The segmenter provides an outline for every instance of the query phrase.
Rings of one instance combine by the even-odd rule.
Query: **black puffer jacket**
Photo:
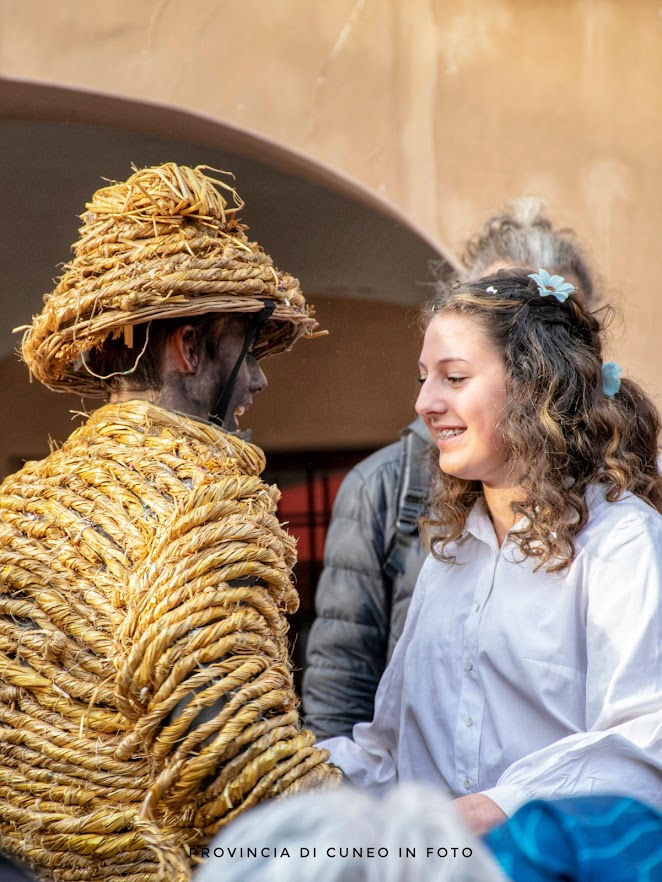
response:
[[[406,542],[398,562],[400,571],[390,576],[387,561],[393,552],[402,491],[401,481],[406,444],[414,442],[411,450],[418,457],[431,439],[420,417],[404,430],[401,440],[376,452],[353,468],[344,479],[337,496],[325,547],[324,568],[316,591],[316,616],[307,643],[307,665],[303,681],[303,705],[307,724],[319,738],[350,734],[354,724],[372,719],[376,689],[387,662],[402,631],[412,593],[425,556],[416,529],[411,541]],[[427,469],[414,468],[423,478],[422,484],[428,486]],[[407,441],[409,432],[416,436]]]

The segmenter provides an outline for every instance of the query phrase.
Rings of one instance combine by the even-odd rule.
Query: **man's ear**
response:
[[[195,374],[198,368],[199,360],[198,334],[193,326],[189,324],[184,324],[177,327],[167,339],[165,346],[165,358],[174,367],[184,374]]]

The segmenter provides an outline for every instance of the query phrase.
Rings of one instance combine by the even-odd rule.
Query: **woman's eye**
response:
[[[448,376],[447,381],[452,384],[456,384],[460,383],[466,379],[466,377],[462,376],[458,376],[452,375],[454,376]]]
[[[427,378],[425,377],[419,377],[416,382],[417,382],[418,385],[423,385]]]

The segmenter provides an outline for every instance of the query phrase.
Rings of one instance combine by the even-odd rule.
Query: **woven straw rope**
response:
[[[72,262],[67,265],[54,291],[44,297],[44,309],[24,331],[22,354],[33,375],[50,388],[88,395],[103,395],[103,384],[85,368],[84,354],[100,346],[109,336],[130,338],[130,327],[153,320],[210,313],[247,313],[259,311],[267,298],[275,302],[275,310],[252,350],[258,358],[290,348],[300,336],[313,336],[317,324],[295,278],[276,269],[270,257],[248,239],[236,216],[243,204],[236,191],[221,180],[205,175],[204,167],[190,168],[171,163],[137,171],[125,182],[97,190],[87,208]],[[233,200],[230,208],[219,188]]]
[[[103,407],[57,451],[6,480],[0,489],[0,574],[0,728],[0,834],[4,847],[57,881],[120,879],[133,882],[188,878],[190,867],[184,848],[205,841],[240,812],[261,800],[304,787],[334,785],[339,772],[324,764],[327,753],[314,747],[313,733],[300,729],[288,655],[285,615],[299,603],[290,579],[295,547],[274,516],[276,491],[261,482],[262,452],[203,423],[176,416],[142,401]]]

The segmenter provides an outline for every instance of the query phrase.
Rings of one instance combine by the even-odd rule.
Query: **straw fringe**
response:
[[[296,550],[274,515],[277,493],[258,478],[265,462],[260,450],[210,426],[138,401],[103,407],[42,463],[29,463],[0,487],[0,827],[2,845],[48,878],[60,882],[189,880],[192,865],[188,849],[203,842],[250,805],[309,786],[334,786],[340,774],[325,763],[327,753],[315,747],[313,734],[300,728],[288,654],[286,616],[299,603],[290,578]]]
[[[279,272],[257,243],[250,242],[236,216],[244,203],[232,187],[220,179],[204,174],[205,166],[190,168],[170,163],[136,172],[125,182],[99,189],[87,205],[73,261],[67,264],[53,292],[44,296],[44,308],[23,331],[22,355],[33,375],[51,389],[91,395],[104,394],[101,380],[85,370],[84,355],[103,344],[107,338],[122,336],[130,346],[133,326],[154,320],[211,313],[247,313],[260,311],[266,298],[275,302],[275,310],[254,347],[256,358],[289,349],[300,336],[312,337],[317,326],[313,308],[307,304],[295,277]]]

